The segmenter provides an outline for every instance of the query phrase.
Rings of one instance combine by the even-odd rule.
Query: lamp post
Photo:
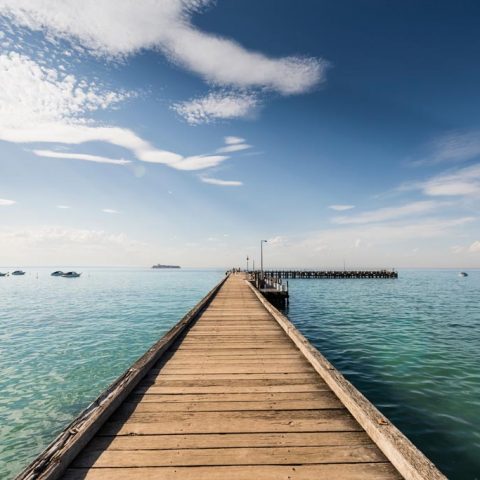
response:
[[[246,270],[248,274],[249,268],[249,257],[248,254],[246,258],[246,263],[247,267]]]
[[[263,280],[263,243],[267,243],[267,240],[262,240],[260,241],[261,249],[261,277]]]

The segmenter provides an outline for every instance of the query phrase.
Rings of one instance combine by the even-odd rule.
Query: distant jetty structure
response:
[[[266,277],[270,277],[290,279],[376,279],[394,279],[398,278],[398,272],[393,269],[381,269],[379,270],[266,270],[263,272]]]
[[[156,264],[151,267],[153,269],[180,269],[181,267],[177,265],[168,265],[160,264]]]
[[[398,272],[393,269],[369,270],[280,270],[276,270],[252,271],[247,273],[249,280],[262,295],[277,308],[285,308],[289,302],[289,294],[288,279],[398,279]]]

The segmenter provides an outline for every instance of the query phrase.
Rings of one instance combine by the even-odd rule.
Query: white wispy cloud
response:
[[[480,253],[480,240],[476,240],[478,241],[474,241],[468,248],[469,252],[476,253]]]
[[[0,83],[2,87],[0,91],[0,118],[3,129],[9,126],[17,127],[22,125],[43,124],[54,121],[69,120],[83,118],[86,113],[109,108],[128,98],[130,94],[126,92],[116,92],[100,89],[93,83],[89,83],[55,69],[44,66],[25,55],[14,52],[0,54]]]
[[[16,204],[16,201],[8,199],[4,199],[0,198],[0,206],[10,206]]]
[[[101,210],[103,213],[112,214],[117,214],[120,212],[114,209],[109,208],[105,208]]]
[[[203,177],[200,177],[202,182],[209,184],[221,186],[242,186],[243,182],[239,181],[229,180],[224,180],[215,178],[207,177],[201,176]]]
[[[431,165],[443,163],[456,163],[471,160],[480,157],[480,130],[466,131],[463,132],[451,132],[441,137],[436,139],[427,148],[431,151],[423,158],[413,161],[412,164],[417,165]]]
[[[252,116],[255,112],[259,104],[257,96],[255,94],[230,91],[232,92],[212,92],[203,97],[196,98],[186,101],[180,102],[173,104],[171,108],[191,125],[196,125],[204,123],[211,123],[217,120],[228,120],[238,118],[247,118]]]
[[[216,150],[217,153],[231,153],[248,149],[252,148],[251,147],[251,145],[247,144],[237,144],[233,145],[229,145],[224,147],[222,147]]]
[[[193,156],[182,159],[182,161],[175,164],[174,167],[179,170],[200,170],[210,168],[218,165],[230,157],[226,156],[218,155],[200,155],[198,156]]]
[[[224,137],[225,146],[220,148],[215,151],[218,153],[232,153],[245,150],[252,148],[252,145],[247,144],[245,138],[230,136]]]
[[[464,168],[451,172],[442,174],[435,176],[422,184],[421,187],[425,194],[431,196],[480,196],[480,163],[472,166]]]
[[[336,211],[344,211],[349,210],[355,208],[355,206],[354,205],[338,204],[334,204],[336,205],[331,205],[327,208],[329,208]]]
[[[445,202],[427,201],[418,201],[395,207],[387,207],[361,213],[354,215],[335,217],[332,222],[339,224],[362,224],[387,221],[409,216],[428,213],[445,205]]]
[[[71,207],[67,205],[57,205],[57,208],[60,209],[70,209]]]
[[[241,144],[246,142],[247,141],[243,138],[235,136],[228,136],[224,137],[224,139],[225,144],[228,145]]]
[[[64,38],[87,49],[93,54],[111,57],[121,57],[146,49],[159,49],[173,62],[199,75],[212,84],[232,86],[240,88],[266,88],[285,94],[293,94],[307,91],[325,78],[327,63],[321,59],[298,56],[271,58],[261,53],[249,51],[234,41],[202,31],[193,26],[190,20],[192,14],[213,3],[213,0],[177,0],[140,2],[133,0],[124,0],[120,3],[115,0],[83,0],[80,8],[77,0],[0,0],[0,12],[18,25],[34,30],[46,30],[51,37]]]
[[[126,165],[131,163],[131,161],[122,159],[114,159],[106,157],[94,155],[77,153],[71,153],[59,151],[45,150],[37,150],[32,151],[38,156],[46,157],[50,158],[69,159],[80,160],[92,162],[101,163],[120,165]]]
[[[475,197],[480,196],[480,163],[466,167],[448,171],[435,175],[424,181],[407,183],[399,186],[398,191],[420,190],[428,196]]]
[[[174,152],[158,149],[129,129],[95,124],[88,116],[90,112],[110,107],[129,97],[127,93],[117,93],[102,89],[54,68],[48,68],[24,55],[13,52],[0,55],[0,140],[16,143],[30,143],[37,142],[76,145],[87,142],[100,141],[128,149],[139,160],[145,162],[163,164],[176,169],[185,170],[205,169],[217,165],[229,157],[216,155],[198,155],[186,157]],[[109,163],[122,164],[127,161],[77,153],[64,153],[38,149],[34,152],[44,156],[67,158]]]

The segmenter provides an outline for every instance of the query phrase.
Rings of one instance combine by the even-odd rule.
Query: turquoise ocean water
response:
[[[302,332],[338,369],[436,464],[451,479],[471,480],[480,478],[480,271],[471,271],[467,278],[458,277],[458,271],[401,271],[398,280],[293,280],[289,282],[291,299],[288,315]]]
[[[291,300],[288,315],[307,337],[372,401],[452,479],[480,479],[480,271],[472,271],[467,278],[458,277],[456,271],[401,271],[399,280],[290,280]],[[84,269],[81,279],[50,278],[50,269],[31,268],[24,277],[0,278],[0,478],[10,478],[42,450],[66,424],[178,320],[223,277],[224,272],[191,270],[153,271],[143,269]]]
[[[224,275],[223,271],[202,271],[172,270],[79,268],[83,272],[80,278],[49,277],[52,269],[24,268],[27,273],[24,277],[0,277],[0,479],[10,478],[30,461],[82,410],[104,389],[205,295]]]

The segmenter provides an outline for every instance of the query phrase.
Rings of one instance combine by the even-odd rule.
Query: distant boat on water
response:
[[[62,273],[61,276],[65,278],[75,278],[80,277],[81,273],[77,273],[77,272],[72,271],[70,272]]]
[[[153,269],[180,269],[181,267],[177,265],[169,265],[157,264],[150,267]]]
[[[0,272],[0,277],[4,277],[8,275],[8,271],[7,273],[4,273]]]
[[[51,276],[61,276],[65,273],[62,271],[56,271],[52,273],[51,272]]]
[[[468,275],[468,273],[464,272],[460,272],[458,275],[458,276],[463,277],[467,277]]]
[[[25,272],[21,270],[16,270],[11,273],[11,275],[19,276],[24,275],[25,275]]]

